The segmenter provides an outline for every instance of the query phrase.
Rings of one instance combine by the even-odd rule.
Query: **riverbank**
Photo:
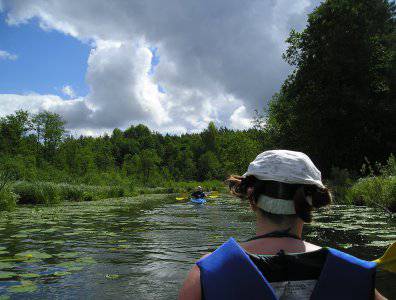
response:
[[[363,165],[362,172],[366,172],[368,176],[359,178],[353,178],[346,169],[333,168],[331,176],[332,180],[327,180],[326,184],[331,188],[335,203],[342,204],[373,207],[373,208],[380,209],[391,214],[396,212],[396,159],[392,154],[388,159],[386,165],[376,164],[375,167],[371,166],[369,162]]]
[[[137,186],[97,186],[80,184],[76,185],[66,183],[36,182],[21,181],[5,184],[0,191],[0,210],[8,211],[12,210],[19,204],[37,204],[52,205],[64,202],[96,201],[101,199],[127,197],[132,197],[140,195],[160,194],[187,193],[193,190],[199,185],[203,186],[205,190],[211,191],[213,190],[220,191],[224,191],[225,187],[221,181],[213,180],[214,181],[194,182],[168,182],[165,186],[152,188]]]

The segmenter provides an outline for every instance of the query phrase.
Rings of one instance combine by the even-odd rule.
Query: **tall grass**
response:
[[[55,204],[64,201],[92,201],[107,198],[122,197],[126,195],[125,190],[123,187],[79,185],[63,184],[59,184],[48,182],[32,182],[20,181],[14,183],[12,187],[13,191],[19,196],[19,203],[26,204],[28,203],[33,204]]]
[[[350,188],[346,194],[346,199],[347,203],[351,204],[360,205],[367,205],[367,206],[383,208],[392,212],[396,212],[396,176],[389,176],[385,177],[381,176],[377,176],[375,177],[371,177],[363,178],[359,180]]]
[[[0,212],[3,211],[10,211],[14,209],[15,208],[18,197],[12,190],[10,187],[11,182],[13,177],[11,173],[7,171],[1,170],[0,173]]]
[[[221,181],[213,180],[214,181],[196,182],[166,182],[163,187],[150,188],[144,187],[120,186],[98,186],[79,184],[58,183],[46,182],[38,182],[18,181],[13,183],[7,193],[13,193],[7,196],[8,201],[19,199],[17,203],[24,204],[43,204],[48,205],[60,203],[62,201],[93,201],[101,199],[122,197],[127,196],[136,196],[140,194],[160,194],[183,193],[190,192],[200,185],[207,191],[212,190],[225,191],[225,186]]]
[[[385,165],[377,164],[373,168],[367,160],[367,164],[363,165],[362,170],[368,172],[368,176],[360,179],[355,183],[352,186],[346,193],[345,199],[348,203],[358,205],[365,205],[373,207],[379,207],[391,212],[396,212],[396,158],[391,154]]]
[[[18,195],[13,192],[9,186],[5,186],[1,189],[0,190],[0,212],[3,211],[10,211],[14,209],[15,208],[18,197]]]

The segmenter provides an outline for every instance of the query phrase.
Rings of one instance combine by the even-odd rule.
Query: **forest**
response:
[[[7,198],[7,186],[28,184],[36,182],[107,187],[124,186],[130,191],[140,187],[154,188],[171,186],[174,182],[184,182],[224,180],[229,174],[242,174],[249,163],[261,151],[278,148],[302,151],[309,155],[321,170],[325,179],[336,185],[334,190],[339,192],[351,186],[360,177],[385,178],[378,183],[386,193],[385,198],[396,195],[395,164],[392,153],[396,153],[396,56],[395,3],[384,0],[366,0],[358,1],[335,0],[324,2],[309,15],[306,28],[301,33],[291,29],[287,42],[289,46],[282,57],[293,67],[292,73],[286,78],[279,92],[274,95],[264,111],[257,114],[250,130],[235,130],[219,127],[212,121],[202,133],[176,135],[162,134],[152,131],[144,124],[132,125],[123,130],[117,128],[111,133],[97,137],[85,136],[76,137],[68,134],[66,122],[56,113],[45,111],[34,114],[21,110],[0,119],[0,196]],[[396,199],[388,200],[387,208],[396,206]]]

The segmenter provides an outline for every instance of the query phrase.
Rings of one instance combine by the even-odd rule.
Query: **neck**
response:
[[[266,234],[271,232],[278,231],[282,231],[286,230],[290,228],[289,233],[297,236],[300,237],[302,236],[303,222],[298,219],[295,220],[297,221],[291,222],[287,222],[279,224],[276,224],[271,222],[267,219],[261,216],[258,216],[256,224],[256,234],[257,236]]]

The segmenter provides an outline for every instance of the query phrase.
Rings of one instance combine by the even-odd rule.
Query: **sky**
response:
[[[255,109],[261,111],[267,104],[272,95],[277,91],[292,69],[280,58],[288,45],[284,42],[292,28],[302,30],[306,24],[307,15],[319,4],[319,0],[253,0],[249,1],[229,0],[167,0],[128,1],[120,0],[81,0],[77,1],[55,0],[0,0],[0,117],[21,109],[35,113],[46,110],[58,113],[67,121],[67,129],[73,134],[98,135],[111,131],[117,127],[122,129],[141,123],[158,132],[176,134],[202,131],[212,120],[216,125],[237,129],[249,129]]]

